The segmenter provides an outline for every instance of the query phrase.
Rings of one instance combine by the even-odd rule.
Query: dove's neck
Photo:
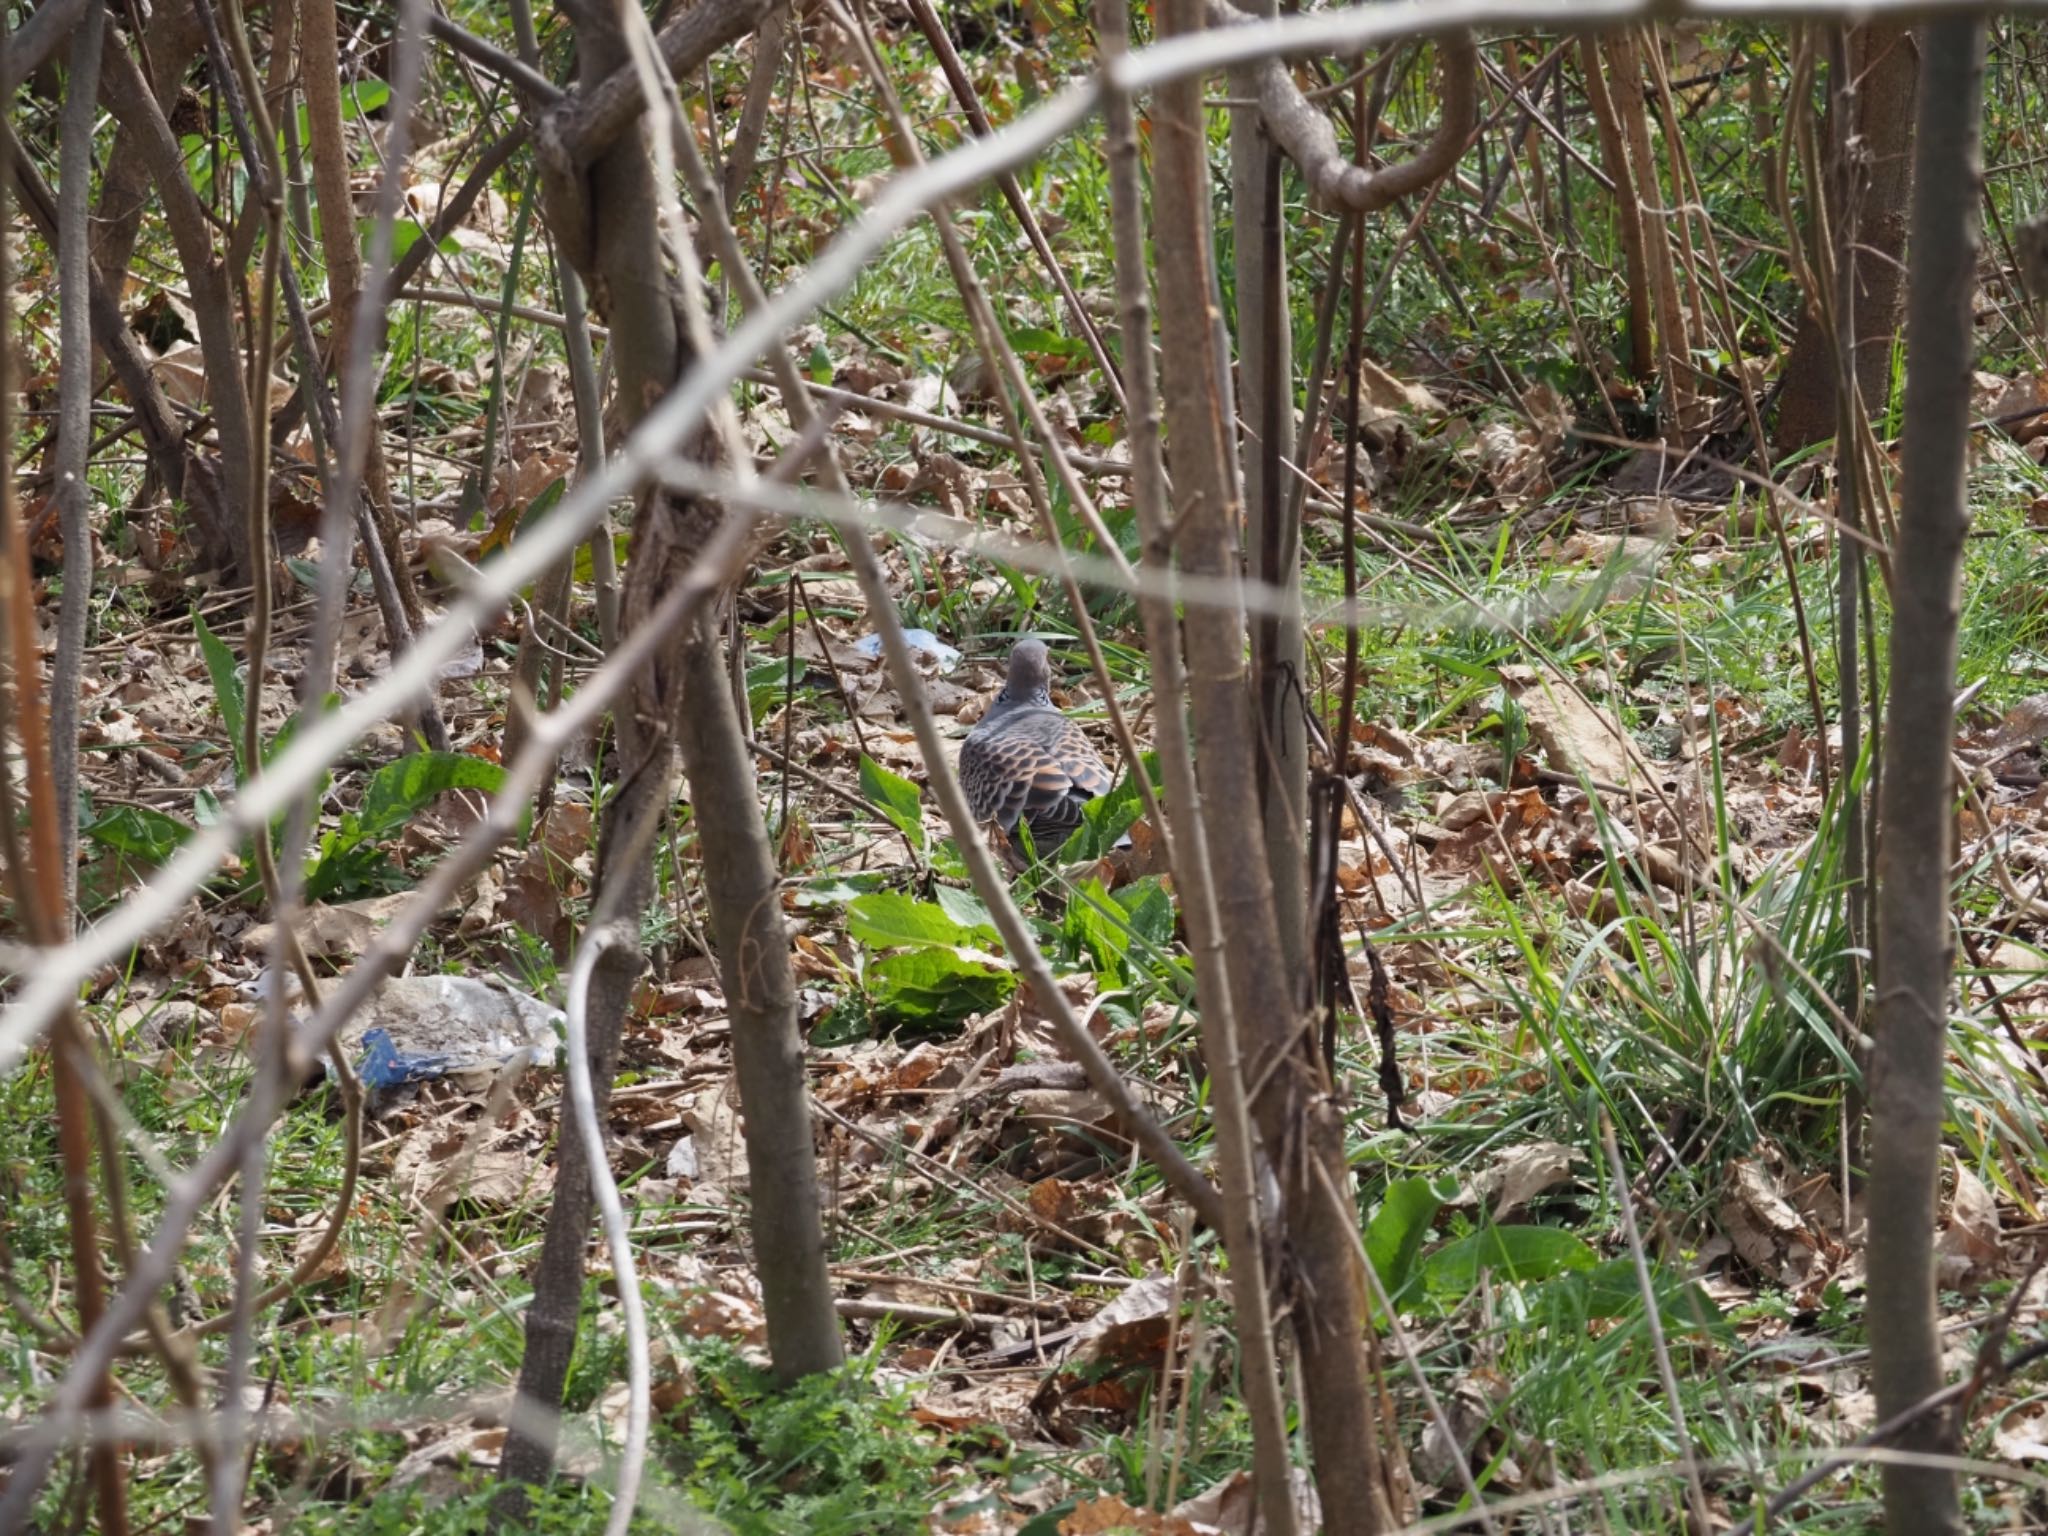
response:
[[[1034,709],[1052,709],[1052,702],[1048,692],[1042,689],[1030,692],[1014,691],[1007,684],[997,695],[990,712],[1010,712]]]

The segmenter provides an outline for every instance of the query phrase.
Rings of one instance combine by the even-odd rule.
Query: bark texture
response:
[[[1965,486],[1981,176],[1979,133],[1985,33],[1981,19],[1931,22],[1923,33],[1926,77],[1917,127],[1904,458],[1878,872],[1879,977],[1871,1087],[1872,1130],[1868,1318],[1879,1419],[1891,1418],[1937,1390],[1942,1379],[1933,1247],[1944,1103],[1948,995],[1953,959],[1948,902],[1953,789],[1950,759],[1961,559],[1968,526]],[[1895,1536],[1961,1531],[1955,1472],[1944,1466],[1887,1464],[1883,1470],[1887,1531]],[[1951,1413],[1918,1418],[1895,1442],[1905,1450],[1954,1456],[1959,1447]]]
[[[1228,1280],[1242,1358],[1243,1393],[1253,1428],[1253,1463],[1259,1510],[1267,1536],[1297,1536],[1300,1521],[1293,1497],[1285,1410],[1256,1191],[1255,1141],[1241,1069],[1240,1030],[1231,1004],[1228,968],[1190,738],[1180,628],[1173,603],[1161,592],[1140,594],[1157,713],[1156,742],[1166,790],[1164,827],[1170,863],[1186,916],[1199,1001],[1202,1049],[1210,1070],[1222,1209],[1221,1232],[1231,1258]],[[1114,93],[1104,109],[1115,233],[1118,304],[1124,335],[1148,342],[1127,352],[1127,396],[1133,454],[1133,499],[1144,540],[1144,565],[1155,572],[1172,569],[1174,543],[1160,433],[1162,413],[1152,338],[1154,330],[1135,106],[1129,95]],[[1097,24],[1106,58],[1127,49],[1131,21],[1126,0],[1097,0]]]
[[[323,213],[320,230],[332,310],[329,322],[330,364],[337,375],[346,367],[364,273],[350,184],[351,159],[340,97],[342,79],[335,0],[301,0],[302,74],[307,105],[316,200]],[[380,433],[373,432],[366,438],[363,471],[377,532],[410,633],[418,633],[423,613],[393,506]]]
[[[139,130],[124,120],[118,124],[113,150],[105,162],[101,190],[93,222],[93,260],[119,297],[137,236],[151,197],[150,164],[142,157]],[[184,77],[203,45],[203,32],[191,0],[169,0],[154,9],[141,43],[145,66],[159,111],[169,117],[177,106]]]
[[[825,1263],[793,977],[775,870],[748,756],[728,689],[715,617],[699,614],[665,645],[614,720],[629,776],[606,810],[599,899],[608,918],[636,924],[652,892],[651,829],[670,805],[677,745],[688,769],[721,979],[728,998],[754,1192],[752,1231],[776,1371],[784,1380],[837,1365],[841,1349]],[[546,208],[558,250],[573,254],[596,309],[608,323],[621,424],[630,430],[696,359],[663,239],[653,166],[641,131],[619,132],[586,168],[544,137]],[[558,1407],[574,1342],[592,1211],[588,1168],[566,1151],[529,1316],[519,1391],[543,1409]],[[636,514],[622,600],[624,627],[631,632],[696,562],[727,513],[711,504],[654,487],[643,495]],[[616,1066],[618,1036],[642,962],[635,946],[607,949],[592,979],[588,1019],[593,1076],[602,1113]],[[563,4],[577,32],[580,85],[590,92],[631,66],[617,11],[602,0]],[[551,1469],[554,1436],[520,1429],[508,1443],[502,1465],[507,1482],[538,1482]],[[500,1517],[517,1517],[521,1502],[515,1488],[500,1505]],[[686,449],[701,457],[714,452],[708,431]]]
[[[677,376],[680,337],[661,259],[654,180],[644,144],[638,133],[622,136],[591,168],[575,217],[601,224],[606,237],[600,246],[587,228],[578,232],[577,248],[602,260],[589,274],[594,291],[614,300],[599,307],[611,324],[622,415],[636,422]],[[614,717],[625,776],[605,808],[596,899],[604,916],[635,932],[652,890],[651,833],[673,796],[674,750],[665,727],[678,646],[658,653],[649,677],[637,681]],[[518,1390],[530,1411],[558,1412],[578,1329],[592,1213],[591,1169],[571,1136],[558,1138],[559,1171],[528,1314]],[[587,1047],[601,1125],[616,1069],[621,1029],[644,958],[635,943],[609,947],[594,968],[588,998]],[[520,1423],[508,1439],[500,1465],[508,1496],[498,1506],[505,1517],[524,1513],[518,1485],[544,1481],[552,1469],[556,1436],[553,1424]],[[600,81],[627,60],[626,45],[609,6],[593,3],[563,7],[576,26],[581,83]],[[629,559],[632,575],[652,578],[664,559],[671,532],[658,489],[643,495]]]
[[[1830,145],[1848,144],[1849,156],[1834,155],[1827,193],[1831,222],[1839,227],[1854,209],[1854,293],[1856,378],[1864,409],[1882,411],[1889,392],[1891,362],[1904,300],[1909,206],[1913,183],[1912,138],[1920,65],[1915,34],[1903,27],[1869,24],[1850,30],[1846,71],[1853,104],[1847,133],[1830,133]],[[1783,385],[1772,441],[1780,456],[1829,438],[1837,430],[1837,361],[1818,316],[1804,309],[1783,372]],[[1840,112],[1841,93],[1836,90],[1831,111]]]
[[[1350,1211],[1332,1206],[1322,1186],[1350,1187],[1342,1156],[1342,1124],[1281,943],[1259,806],[1253,690],[1246,663],[1245,615],[1242,607],[1190,608],[1183,623],[1205,830],[1214,867],[1221,931],[1230,935],[1229,984],[1249,1081],[1266,1085],[1252,1106],[1265,1156],[1281,1181],[1291,1305],[1318,1490],[1331,1536],[1369,1536],[1396,1524],[1386,1486],[1365,1344],[1365,1288]],[[1199,79],[1160,87],[1154,123],[1158,245],[1174,254],[1159,267],[1165,403],[1179,525],[1177,560],[1188,571],[1220,577],[1242,570],[1233,404],[1209,220],[1211,197]],[[1199,0],[1173,0],[1162,7],[1165,32],[1193,31],[1202,24]]]
[[[1657,372],[1652,292],[1641,213],[1634,190],[1635,181],[1617,110],[1608,86],[1597,39],[1586,35],[1579,40],[1580,61],[1589,105],[1597,130],[1603,166],[1615,189],[1615,211],[1623,252],[1629,310],[1628,349],[1630,374],[1641,383],[1650,380]]]
[[[193,190],[174,134],[119,35],[109,29],[103,50],[100,101],[135,138],[138,152],[147,167],[186,280],[208,386],[207,406],[213,415],[220,452],[220,476],[226,507],[221,531],[232,566],[241,573],[250,570],[246,516],[251,490],[251,430],[247,399],[241,388],[241,356],[228,270],[216,257],[211,225]]]
[[[1232,204],[1236,214],[1234,255],[1242,411],[1250,433],[1242,456],[1247,551],[1254,580],[1288,593],[1288,613],[1260,615],[1252,629],[1252,663],[1257,682],[1262,816],[1282,947],[1289,975],[1300,976],[1305,966],[1307,771],[1305,644],[1300,611],[1300,522],[1282,477],[1282,466],[1294,459],[1293,357],[1280,181],[1282,165],[1262,117],[1235,113],[1231,130]],[[1256,71],[1234,73],[1233,94],[1256,94]]]
[[[1682,445],[1693,441],[1700,423],[1700,393],[1690,357],[1691,335],[1674,256],[1670,204],[1660,182],[1644,95],[1645,73],[1639,52],[1643,42],[1634,29],[1618,29],[1599,40],[1608,70],[1607,84],[1625,148],[1628,168],[1627,189],[1633,198],[1657,332],[1655,355],[1661,390],[1658,418],[1661,427]],[[1616,174],[1617,197],[1623,195],[1623,178]]]

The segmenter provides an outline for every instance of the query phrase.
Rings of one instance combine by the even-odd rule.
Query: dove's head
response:
[[[1011,654],[1006,682],[995,702],[997,706],[1015,707],[1050,704],[1051,669],[1047,647],[1039,639],[1028,638],[1018,641]]]

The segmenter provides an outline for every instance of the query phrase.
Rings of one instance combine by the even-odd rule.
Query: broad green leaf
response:
[[[379,893],[397,888],[402,882],[401,873],[375,844],[350,838],[346,828],[324,834],[306,879],[306,894],[310,900],[326,900],[338,896]]]
[[[1146,942],[1163,948],[1172,941],[1176,919],[1172,899],[1162,880],[1154,875],[1136,881],[1114,893],[1115,899],[1122,908],[1132,931]]]
[[[776,656],[770,660],[748,667],[745,677],[750,710],[757,718],[780,704],[791,694],[805,691],[801,685],[808,672],[808,663],[799,658],[791,670],[787,656]]]
[[[858,942],[879,949],[936,946],[952,949],[996,943],[998,938],[993,927],[968,925],[954,919],[938,904],[919,901],[901,893],[883,891],[860,896],[847,906],[846,932]]]
[[[129,857],[159,863],[167,859],[190,835],[190,828],[166,814],[142,806],[121,806],[96,819],[83,829],[84,835],[96,844]]]
[[[951,949],[929,946],[895,953],[869,963],[863,972],[864,986],[876,1012],[906,1023],[947,1024],[999,1005],[1017,985],[1015,975],[990,959],[976,959]]]
[[[444,791],[467,788],[494,793],[503,786],[505,771],[500,765],[467,754],[448,752],[425,752],[402,757],[378,770],[368,781],[355,816],[364,839],[380,838],[396,831]]]
[[[857,875],[832,874],[804,881],[792,882],[789,888],[794,905],[801,909],[825,907],[838,908],[859,896],[876,888],[881,875]]]
[[[503,767],[465,754],[426,752],[400,758],[372,774],[358,808],[323,836],[306,875],[306,893],[310,899],[324,899],[342,891],[387,883],[388,865],[374,845],[399,830],[444,791],[464,788],[494,792],[503,786]]]
[[[1043,327],[1023,326],[1010,332],[1009,339],[1019,353],[1031,357],[1054,356],[1077,360],[1085,359],[1089,354],[1085,343]]]
[[[1121,980],[1130,940],[1121,918],[1121,910],[1099,880],[1091,878],[1082,882],[1069,901],[1063,924],[1065,937],[1087,955],[1098,975]]]
[[[1433,649],[1426,649],[1419,654],[1428,663],[1450,673],[1477,681],[1497,684],[1500,676],[1494,666],[1481,662],[1476,662],[1448,651]]]
[[[519,517],[518,528],[522,534],[539,524],[566,493],[567,483],[566,476],[557,476],[546,485],[527,505]]]
[[[389,102],[391,92],[387,82],[380,80],[363,80],[344,88],[340,98],[344,120],[362,120],[369,114],[382,108]]]
[[[388,82],[371,79],[354,82],[344,86],[340,94],[341,114],[344,122],[365,120],[369,114],[385,106],[391,94]],[[311,145],[310,108],[301,102],[295,112],[298,143],[303,148]],[[286,148],[285,137],[280,129],[278,140],[280,159],[284,156]]]
[[[252,767],[244,760],[243,743],[246,702],[245,688],[233,654],[195,610],[193,621],[197,637],[238,770],[238,783],[248,777]]]
[[[971,892],[954,887],[941,885],[936,887],[934,894],[939,907],[956,923],[985,935],[985,942],[997,942],[997,935],[991,915],[983,902]]]
[[[849,993],[825,1013],[811,1029],[809,1039],[812,1046],[828,1048],[874,1037],[875,1031],[867,1000],[857,993]]]
[[[1592,1269],[1597,1261],[1593,1250],[1575,1234],[1550,1226],[1493,1226],[1451,1243],[1429,1255],[1423,1262],[1422,1276],[1427,1289],[1438,1294],[1461,1295],[1471,1290],[1484,1270],[1503,1280],[1538,1280],[1566,1272]]]
[[[1557,1303],[1570,1309],[1572,1318],[1642,1318],[1643,1296],[1632,1258],[1623,1257],[1603,1261],[1586,1270],[1569,1272],[1552,1280],[1546,1289],[1554,1292]],[[1651,1270],[1651,1286],[1665,1330],[1670,1337],[1697,1332],[1716,1334],[1727,1328],[1719,1307],[1696,1282],[1688,1281],[1654,1264]]]
[[[1084,805],[1081,825],[1070,842],[1062,851],[1062,860],[1070,862],[1085,858],[1098,858],[1108,853],[1142,812],[1142,801],[1135,781],[1127,774],[1116,782],[1107,794],[1098,797]],[[1159,776],[1156,754],[1148,753],[1140,757],[1143,769],[1154,784],[1158,786]]]
[[[402,259],[414,243],[428,236],[428,230],[416,220],[400,219],[393,222],[391,256],[394,261]],[[374,228],[375,220],[358,220],[359,237],[367,260],[369,244]],[[460,243],[451,235],[439,240],[437,248],[443,255],[460,255]]]
[[[916,785],[864,755],[860,759],[860,782],[863,795],[883,817],[905,834],[916,848],[922,850],[926,844],[921,812],[921,797]]]
[[[1443,1204],[1443,1197],[1430,1180],[1420,1178],[1405,1178],[1392,1181],[1365,1234],[1365,1248],[1378,1277],[1389,1298],[1397,1296],[1406,1284],[1430,1225]]]

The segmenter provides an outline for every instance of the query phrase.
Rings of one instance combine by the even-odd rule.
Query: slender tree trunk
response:
[[[55,496],[63,539],[64,581],[51,686],[50,716],[59,858],[57,877],[64,894],[62,932],[71,934],[76,895],[79,787],[78,716],[94,569],[88,474],[94,353],[91,345],[89,232],[90,184],[103,13],[94,6],[72,35],[67,97],[61,119],[59,236],[59,409]]]
[[[350,188],[351,164],[340,99],[341,76],[335,0],[300,0],[304,84],[317,204],[322,211],[321,238],[332,308],[329,323],[331,365],[338,378],[345,367],[363,280],[363,265]],[[394,509],[380,433],[368,434],[363,469],[377,531],[410,632],[417,634],[423,615]]]
[[[1547,229],[1552,226],[1551,203],[1546,169],[1542,156],[1543,136],[1533,121],[1527,118],[1518,118],[1530,124],[1519,137],[1515,146],[1528,162],[1527,210],[1531,218]],[[1522,55],[1522,44],[1517,40],[1509,40],[1502,45],[1503,71],[1512,84],[1526,95],[1527,74]],[[1539,82],[1536,93],[1540,97],[1543,85]]]
[[[534,1297],[528,1309],[517,1392],[524,1411],[517,1415],[501,1456],[498,1516],[516,1523],[524,1517],[526,1485],[543,1483],[552,1472],[559,1409],[578,1331],[593,1203],[592,1168],[567,1124],[565,1109],[563,1133],[558,1137],[557,1174],[540,1256],[533,1273]],[[664,740],[632,770],[606,806],[597,877],[598,898],[606,911],[635,925],[652,892],[651,833],[669,803],[673,791],[672,753]],[[636,944],[622,943],[606,949],[594,966],[588,997],[588,1051],[599,1124],[604,1124],[620,1046],[621,1030],[644,960]]]
[[[118,34],[108,29],[102,55],[101,103],[135,136],[138,152],[148,169],[185,278],[195,320],[221,458],[221,477],[226,508],[223,530],[235,569],[247,573],[250,560],[261,554],[248,549],[247,522],[252,441],[247,399],[241,387],[241,356],[229,275],[216,254],[211,225],[193,190],[174,135]]]
[[[1918,113],[1909,306],[1906,428],[1881,816],[1878,895],[1879,979],[1871,1095],[1873,1132],[1867,1316],[1879,1418],[1899,1414],[1939,1388],[1942,1376],[1932,1243],[1936,1219],[1952,952],[1948,900],[1953,798],[1951,751],[1961,560],[1968,523],[1965,486],[1981,178],[1980,101],[1985,52],[1985,24],[1972,17],[1931,23],[1923,30],[1926,78]],[[1882,1473],[1890,1536],[1933,1536],[1961,1530],[1955,1472],[1942,1466],[1886,1464]],[[1947,1412],[1920,1417],[1896,1442],[1904,1450],[1951,1455],[1958,1449],[1955,1421]]]
[[[721,977],[730,1015],[734,1061],[739,1080],[750,1183],[750,1227],[775,1373],[784,1383],[840,1365],[843,1353],[824,1250],[814,1142],[790,951],[774,858],[731,692],[726,686],[717,629],[700,620],[683,649],[679,738],[688,781]]]
[[[1329,1533],[1368,1536],[1393,1526],[1365,1343],[1367,1315],[1355,1226],[1348,1208],[1333,1208],[1324,1187],[1350,1188],[1342,1156],[1342,1127],[1297,984],[1285,965],[1259,806],[1253,690],[1247,672],[1243,608],[1207,606],[1188,610],[1183,623],[1202,798],[1201,813],[1212,857],[1221,929],[1230,936],[1230,989],[1250,1080],[1266,1083],[1253,1108],[1266,1156],[1281,1180],[1287,1249],[1295,1267],[1293,1314],[1316,1477]],[[1185,570],[1218,577],[1240,570],[1239,508],[1231,391],[1209,224],[1210,189],[1200,80],[1160,87],[1155,99],[1155,199],[1158,246],[1174,255],[1159,268],[1165,401],[1180,526],[1176,552]],[[1199,0],[1172,0],[1162,7],[1163,31],[1188,33],[1203,25]]]
[[[1850,275],[1857,261],[1861,179],[1846,140],[1855,119],[1852,73],[1848,66],[1849,40],[1838,26],[1829,35],[1830,82],[1838,89],[1831,118],[1839,184],[1834,216],[1828,223],[1833,249],[1834,386],[1829,392],[1836,411],[1835,439],[1841,450],[1837,457],[1836,504],[1843,535],[1837,541],[1836,646],[1842,800],[1838,829],[1848,941],[1852,954],[1850,977],[1852,1039],[1845,1045],[1867,1071],[1868,1055],[1860,1043],[1867,1029],[1868,978],[1863,957],[1871,953],[1868,863],[1872,776],[1859,772],[1864,749],[1861,603],[1868,579],[1861,535],[1868,521],[1863,504],[1858,435],[1868,428],[1863,416],[1865,398],[1854,377],[1860,303],[1857,283]],[[1866,1105],[1860,1092],[1851,1089],[1842,1105],[1844,1185],[1862,1165]]]
[[[137,129],[124,121],[118,125],[112,151],[104,162],[102,186],[93,221],[93,259],[119,299],[135,242],[151,200],[151,178]],[[168,0],[154,9],[140,45],[159,110],[168,117],[174,109],[187,71],[203,45],[203,34],[192,0]]]
[[[678,376],[681,340],[660,250],[653,176],[641,134],[623,135],[590,169],[577,248],[593,251],[599,263],[592,288],[608,296],[621,408],[635,421]],[[652,891],[652,831],[673,796],[674,749],[664,725],[672,713],[674,669],[681,645],[679,635],[614,714],[625,774],[604,812],[597,898],[609,918],[635,929]],[[570,1135],[558,1140],[558,1177],[528,1314],[518,1390],[530,1409],[558,1412],[578,1326],[592,1214],[591,1170]],[[588,1048],[601,1121],[615,1074],[620,1031],[643,960],[636,945],[622,944],[605,951],[593,974],[588,1003]],[[574,6],[580,78],[586,86],[606,77],[628,57],[614,17],[600,4]],[[504,1451],[500,1474],[508,1485],[541,1482],[553,1468],[554,1430],[516,1424]],[[645,493],[635,525],[629,570],[651,578],[665,561],[669,530],[660,490]],[[503,1514],[519,1513],[522,1497],[514,1487],[499,1507]],[[316,11],[327,0],[313,0],[308,15],[309,41]]]
[[[1252,625],[1252,664],[1258,694],[1260,807],[1283,954],[1289,976],[1302,976],[1305,967],[1307,771],[1305,644],[1300,609],[1300,504],[1289,494],[1284,468],[1294,457],[1293,359],[1279,153],[1258,113],[1240,112],[1233,115],[1231,132],[1239,397],[1247,433],[1242,459],[1248,564],[1255,580],[1288,595],[1287,613],[1261,613]],[[1234,74],[1233,95],[1256,99],[1259,84],[1253,71]],[[1274,0],[1263,0],[1259,14],[1278,15]]]
[[[1697,391],[1687,348],[1688,331],[1668,229],[1667,199],[1661,188],[1643,93],[1645,76],[1638,52],[1640,44],[1635,30],[1624,28],[1606,34],[1601,40],[1610,76],[1608,84],[1630,168],[1628,186],[1636,203],[1646,271],[1656,314],[1656,369],[1664,392],[1658,419],[1678,443],[1689,443],[1696,426]],[[1617,196],[1622,196],[1622,179],[1616,178]]]
[[[727,687],[715,616],[702,614],[681,628],[615,721],[629,777],[606,810],[599,899],[613,919],[637,920],[651,892],[651,827],[669,805],[675,745],[688,765],[720,971],[730,1006],[754,1192],[753,1235],[777,1372],[786,1379],[836,1365],[842,1356],[825,1264],[788,938],[750,764]],[[543,179],[558,249],[588,258],[585,280],[610,329],[618,402],[627,427],[639,420],[695,360],[660,229],[658,191],[642,131],[620,134],[584,174],[558,164]],[[566,1150],[530,1316],[519,1391],[543,1408],[558,1406],[575,1333],[591,1211],[588,1176],[567,1179],[575,1154]],[[726,514],[714,505],[654,488],[642,496],[622,592],[623,624],[629,632],[699,557]],[[593,1073],[603,1103],[616,1063],[616,1041],[641,963],[636,949],[608,949],[593,983],[589,1011]],[[573,0],[563,6],[577,29],[580,79],[587,89],[629,62],[618,15],[605,0]],[[515,1429],[502,1462],[507,1483],[539,1481],[552,1464],[553,1438]],[[508,1488],[499,1517],[517,1518],[522,1496]],[[708,430],[687,450],[704,457],[714,451]],[[622,901],[612,906],[609,884],[620,881]]]
[[[1628,337],[1630,374],[1641,383],[1657,375],[1652,285],[1645,248],[1642,216],[1619,116],[1610,92],[1597,38],[1583,35],[1578,44],[1587,97],[1599,139],[1603,166],[1614,186],[1615,213],[1622,243],[1629,312]]]
[[[1849,102],[1849,122],[1828,136],[1834,152],[1827,192],[1832,224],[1839,226],[1855,211],[1854,309],[1858,318],[1854,367],[1864,410],[1881,411],[1889,393],[1892,356],[1904,300],[1904,267],[1913,172],[1912,135],[1920,65],[1915,34],[1900,26],[1867,24],[1849,31],[1846,82],[1831,81],[1831,115],[1840,114]],[[1837,361],[1818,316],[1804,309],[1783,372],[1784,383],[1773,433],[1773,449],[1782,456],[1830,437],[1840,423],[1836,400]]]
[[[1187,921],[1199,1003],[1202,1047],[1210,1072],[1230,1292],[1242,1357],[1243,1395],[1252,1424],[1255,1489],[1265,1536],[1298,1536],[1284,1402],[1256,1186],[1256,1135],[1249,1112],[1242,1062],[1242,1031],[1232,1003],[1225,936],[1220,921],[1189,731],[1180,629],[1173,602],[1160,592],[1139,596],[1157,708],[1156,741],[1165,784],[1169,859]],[[1160,436],[1161,402],[1152,342],[1154,332],[1135,104],[1128,94],[1115,93],[1105,108],[1106,141],[1110,165],[1119,310],[1124,336],[1141,340],[1125,352],[1125,374],[1133,459],[1133,500],[1144,541],[1144,568],[1157,573],[1172,570],[1174,537]],[[1096,19],[1105,59],[1128,51],[1131,15],[1126,0],[1097,0]]]

